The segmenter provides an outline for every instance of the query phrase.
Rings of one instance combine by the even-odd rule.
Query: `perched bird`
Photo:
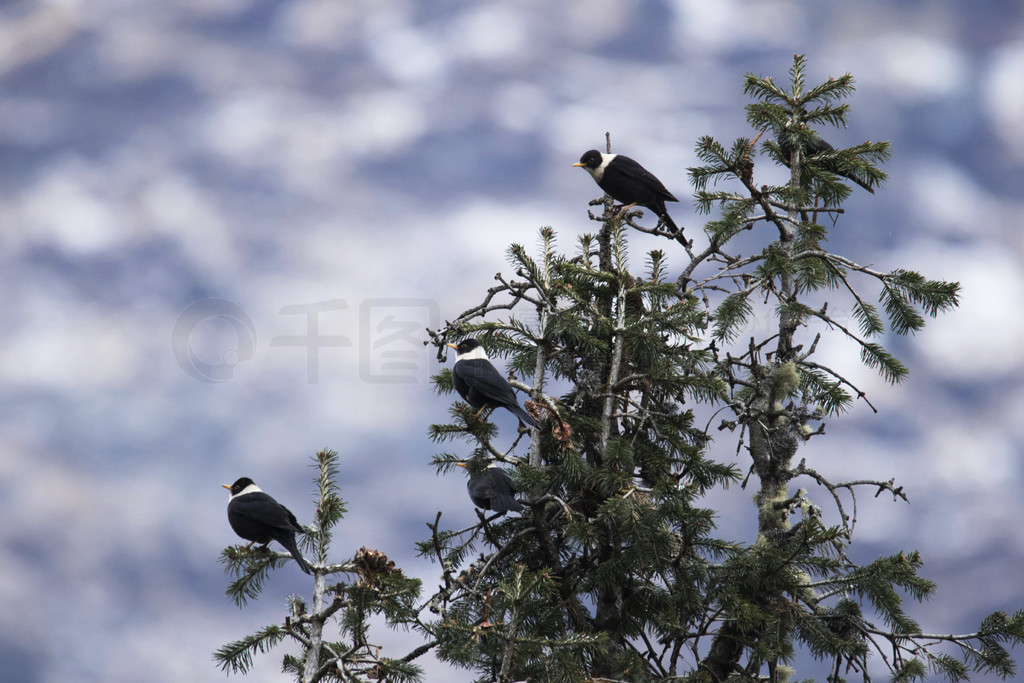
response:
[[[825,171],[848,179],[854,182],[870,193],[874,194],[872,187],[852,172],[842,168],[837,159],[814,161],[813,164]],[[814,136],[803,150],[802,155],[804,159],[809,156],[820,153],[835,152],[834,146],[819,137]],[[790,139],[785,135],[779,135],[778,140],[779,148],[784,161],[788,166],[793,151]]]
[[[311,569],[299,551],[296,543],[295,534],[303,532],[294,515],[286,508],[260,489],[250,478],[242,477],[230,485],[221,485],[231,493],[227,509],[229,523],[237,535],[252,542],[267,545],[270,541],[275,540],[287,549],[303,572],[311,574]]]
[[[516,490],[512,479],[507,472],[495,464],[491,464],[482,472],[471,476],[467,483],[467,489],[471,499],[476,506],[483,509],[501,513],[509,511],[522,512],[523,506],[514,498]],[[468,467],[463,463],[455,463],[461,467]]]
[[[507,380],[496,370],[479,341],[473,338],[469,338],[462,341],[457,345],[449,343],[448,347],[456,350],[456,361],[452,371],[454,386],[461,397],[480,414],[485,408],[505,407],[530,427],[540,427],[535,419],[519,406],[513,389]]]
[[[662,182],[633,159],[619,154],[607,154],[594,150],[588,150],[573,167],[582,167],[593,177],[601,189],[617,201],[623,203],[628,208],[634,205],[638,205],[648,208],[664,221],[673,233],[679,229],[667,212],[665,202],[675,202],[679,201],[665,188]]]

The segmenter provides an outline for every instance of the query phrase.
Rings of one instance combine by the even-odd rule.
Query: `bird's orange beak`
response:
[[[585,164],[581,162],[578,162],[571,165],[574,167],[581,167],[585,166]]]
[[[222,487],[230,491],[231,490],[231,486],[226,484],[223,484]]]
[[[451,348],[457,350],[458,346],[452,343],[446,343],[446,346]]]

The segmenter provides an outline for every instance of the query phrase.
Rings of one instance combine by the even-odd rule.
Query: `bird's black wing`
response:
[[[294,515],[286,508],[266,493],[260,492],[254,492],[235,498],[232,502],[233,512],[246,520],[260,523],[270,527],[292,531],[303,531]]]
[[[458,361],[453,368],[454,379],[468,387],[468,391],[476,394],[491,406],[505,406],[518,405],[514,391],[510,384],[496,369],[489,361],[480,359]]]
[[[453,368],[452,375],[453,383],[454,387],[463,400],[468,402],[470,401],[469,394],[469,387],[463,376],[456,371],[457,365]]]
[[[491,499],[502,493],[515,492],[514,483],[510,476],[502,470],[494,468],[490,468],[479,474],[472,477],[467,484],[471,497]]]
[[[650,189],[664,201],[670,201],[674,202],[678,201],[665,187],[663,183],[655,176],[637,162],[631,158],[620,155],[617,155],[614,162],[617,170],[627,177],[635,181],[639,184]]]
[[[855,170],[844,167],[838,159],[818,159],[810,163],[830,173],[844,177],[856,183],[870,193],[874,194],[874,190],[871,186],[869,181],[857,174]],[[804,156],[809,157],[813,155],[833,153],[835,149],[831,144],[819,137],[812,137],[805,146]],[[788,166],[792,153],[792,146],[787,136],[780,136],[778,140],[779,148],[784,163]]]
[[[233,498],[228,504],[228,514],[229,522],[238,535],[252,541],[265,544],[274,539],[287,549],[302,571],[308,574],[313,572],[297,547],[295,535],[303,531],[293,514],[269,495],[262,492],[253,492]]]
[[[497,468],[490,468],[471,478],[467,484],[470,496],[475,502],[479,500],[489,503],[489,509],[498,512],[505,512],[509,510],[520,511],[524,508],[516,501],[514,495],[516,490],[512,479],[505,471]]]
[[[850,168],[844,165],[838,158],[825,160],[818,162],[823,169],[829,172],[851,180],[873,195],[875,191],[871,186],[869,181],[858,174],[855,169]],[[814,138],[808,146],[808,154],[831,153],[836,151],[832,145],[820,138]]]
[[[834,152],[835,150],[831,144],[819,137],[815,137],[810,140],[807,146],[807,154],[815,154],[825,152]]]

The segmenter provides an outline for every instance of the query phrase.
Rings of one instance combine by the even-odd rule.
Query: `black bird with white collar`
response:
[[[843,165],[840,160],[834,158],[814,161],[809,161],[808,157],[820,154],[826,155],[836,152],[835,148],[829,143],[816,135],[812,135],[808,140],[802,151],[803,161],[809,165],[817,166],[829,173],[840,176],[852,181],[870,193],[875,193],[869,181],[858,175],[854,170]],[[788,135],[784,134],[778,137],[779,150],[782,156],[782,161],[789,166],[793,149],[793,145]]]
[[[486,469],[476,474],[471,474],[467,484],[467,489],[471,499],[476,507],[498,513],[504,513],[510,511],[521,512],[524,508],[515,498],[516,489],[513,480],[507,472],[492,462]],[[456,463],[460,467],[469,469],[465,463]]]
[[[304,532],[294,516],[289,510],[263,491],[249,477],[241,477],[231,485],[221,485],[231,493],[227,509],[229,523],[237,535],[246,540],[266,546],[270,541],[275,540],[287,549],[302,571],[312,575],[312,571],[298,549],[295,534]]]
[[[637,205],[650,209],[662,220],[672,232],[677,232],[678,228],[667,212],[665,203],[678,201],[665,187],[660,180],[634,160],[623,155],[602,153],[597,150],[589,150],[583,154],[578,163],[573,164],[574,167],[582,167],[593,177],[601,189],[617,201],[629,207]]]
[[[481,343],[473,338],[468,338],[457,344],[446,344],[456,351],[456,361],[452,371],[454,387],[461,397],[480,414],[486,408],[504,407],[515,415],[524,423],[531,427],[540,427],[535,419],[519,405],[513,389],[507,380],[501,375],[490,361]]]

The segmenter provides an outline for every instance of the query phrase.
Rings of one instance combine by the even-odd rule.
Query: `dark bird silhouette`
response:
[[[843,167],[838,159],[829,159],[825,160],[816,160],[809,163],[829,173],[840,176],[852,181],[870,193],[874,194],[872,187],[852,171]],[[802,157],[805,161],[809,157],[816,154],[835,152],[834,146],[819,137],[813,136],[802,151]],[[778,139],[779,148],[784,162],[788,165],[791,159],[793,147],[788,135],[781,135]]]
[[[230,485],[221,485],[231,493],[227,509],[229,523],[237,535],[244,539],[264,546],[274,539],[287,549],[302,571],[308,574],[313,572],[298,550],[295,535],[303,532],[294,515],[286,508],[260,489],[250,478],[242,477]]]
[[[538,423],[518,403],[513,389],[507,380],[496,370],[479,341],[469,337],[458,344],[446,344],[456,350],[456,361],[452,371],[455,389],[466,402],[480,414],[485,408],[504,407],[515,415],[528,426],[539,427]]]
[[[665,203],[678,201],[665,187],[662,182],[633,159],[619,154],[607,154],[594,150],[588,150],[573,167],[583,167],[594,179],[603,191],[628,208],[634,205],[639,205],[649,209],[665,222],[667,226],[673,233],[679,229],[667,212]]]
[[[482,509],[502,513],[509,511],[521,512],[524,508],[515,498],[516,491],[513,480],[507,472],[496,465],[492,463],[483,471],[470,477],[467,483],[467,489],[471,499],[476,506]],[[468,467],[463,463],[456,463],[461,467]]]

